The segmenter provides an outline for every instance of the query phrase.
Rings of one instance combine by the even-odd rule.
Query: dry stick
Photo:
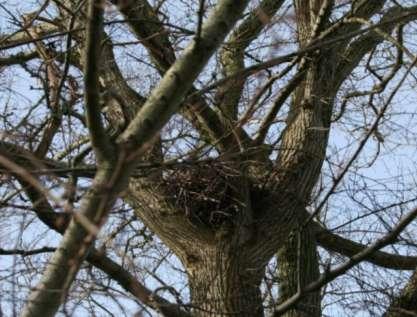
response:
[[[42,247],[42,248],[30,250],[14,249],[8,249],[8,250],[0,248],[0,255],[20,255],[24,257],[34,255],[44,253],[48,253],[53,252],[57,249],[56,248],[48,247]]]
[[[265,117],[260,126],[258,130],[258,133],[253,143],[258,146],[263,143],[274,120],[276,116],[280,110],[282,106],[293,91],[298,85],[305,77],[307,68],[309,64],[305,59],[300,66],[300,68],[298,71],[285,87],[281,90],[273,105]],[[287,68],[288,70],[292,68],[298,60],[297,57],[294,62],[290,64]]]
[[[270,77],[266,83],[260,88],[254,97],[250,102],[247,108],[247,109],[240,120],[236,126],[237,128],[241,128],[243,126],[251,119],[253,115],[259,107],[260,106],[256,107],[259,102],[262,103],[262,101],[260,102],[261,97],[268,91],[275,82],[277,80],[281,77],[281,73]]]
[[[57,93],[58,98],[60,97],[62,89],[63,89],[65,82],[67,76],[69,71],[70,65],[71,46],[72,42],[72,32],[71,32],[74,28],[75,23],[76,19],[76,15],[74,14],[73,14],[70,19],[69,25],[68,28],[68,32],[66,42],[66,51],[64,63],[64,68],[63,73],[60,80],[60,83],[58,84]],[[82,7],[82,3],[83,5],[84,0],[80,0],[76,9],[75,12],[76,14]]]
[[[60,200],[45,189],[39,181],[35,178],[25,169],[2,155],[0,155],[0,166],[2,166],[6,168],[8,172],[12,173],[17,175],[24,180],[38,191],[40,192],[45,196],[54,201],[54,203],[59,204]]]
[[[381,78],[377,78],[381,81],[374,85],[372,89],[368,91],[358,91],[348,94],[344,96],[341,104],[339,113],[332,119],[332,123],[338,121],[343,115],[346,109],[348,101],[352,98],[357,97],[371,95],[375,93],[380,93],[384,91],[388,84],[394,77],[403,64],[403,51],[404,53],[403,44],[403,31],[404,25],[400,25],[398,29],[397,39],[396,42],[400,45],[397,48],[397,54],[395,63],[392,67],[390,72],[386,75]],[[372,74],[372,70],[369,66],[369,69]],[[412,60],[414,57],[412,55]]]
[[[409,224],[417,217],[417,208],[415,208],[398,223],[391,231],[382,238],[378,240],[367,248],[351,257],[352,258],[332,270],[327,271],[317,280],[307,285],[305,288],[298,292],[276,308],[274,313],[274,317],[280,316],[287,311],[295,306],[298,302],[301,299],[309,293],[317,290],[335,279],[377,251],[386,246],[396,241],[397,238],[406,227]]]
[[[46,76],[49,86],[46,92],[51,91],[51,98],[49,101],[49,93],[46,95],[48,106],[50,102],[53,110],[53,114],[50,121],[47,126],[35,152],[35,156],[43,157],[46,153],[53,138],[56,133],[61,121],[61,117],[58,110],[59,102],[59,94],[57,89],[57,85],[59,76],[59,69],[50,56],[44,44],[40,42],[35,42],[36,50],[41,58],[45,61],[46,67]],[[29,37],[30,40],[38,37],[38,35],[35,28],[32,28],[33,23],[46,8],[49,4],[49,0],[46,0],[42,6],[34,13],[23,17],[24,25],[9,11],[5,7],[1,6],[16,22],[21,28],[19,32],[25,32]],[[6,40],[11,37],[6,37],[2,42]]]

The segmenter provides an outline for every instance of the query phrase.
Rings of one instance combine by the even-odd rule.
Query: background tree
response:
[[[1,3],[1,119],[0,164],[2,169],[1,256],[1,313],[25,316],[52,316],[59,311],[65,315],[118,315],[207,316],[333,316],[354,314],[409,316],[417,314],[416,250],[415,225],[411,224],[416,217],[415,146],[416,28],[417,6],[414,1],[367,0],[347,1],[318,0],[120,1],[49,0],[39,3]]]

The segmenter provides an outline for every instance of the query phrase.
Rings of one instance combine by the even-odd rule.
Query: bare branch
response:
[[[348,257],[352,257],[356,254],[361,252],[367,248],[367,246],[361,244],[342,237],[327,230],[319,225],[314,225],[318,243],[324,248],[332,252],[336,252]],[[403,256],[380,251],[376,251],[363,260],[385,268],[399,270],[414,270],[417,266],[417,257],[409,256]]]
[[[106,132],[102,122],[99,98],[99,70],[101,46],[102,42],[103,14],[104,1],[89,1],[86,46],[85,61],[84,65],[85,83],[85,102],[87,123],[89,130],[91,142],[99,164],[113,159],[114,153],[111,146],[111,142]]]
[[[4,250],[6,249],[0,249],[0,255],[20,255],[24,257],[39,254],[44,253],[48,253],[53,252],[57,249],[49,247],[48,247],[44,247],[42,248],[30,250],[14,249]]]
[[[39,57],[39,55],[37,51],[32,51],[34,52],[27,52],[29,53],[24,52],[12,55],[5,57],[1,57],[0,60],[0,67],[15,65],[17,65],[25,63],[31,60]]]
[[[302,299],[307,294],[320,288],[338,277],[353,267],[366,259],[380,249],[396,241],[397,238],[403,231],[417,216],[417,208],[410,212],[398,222],[398,224],[388,233],[383,237],[375,242],[365,249],[351,257],[349,260],[333,269],[323,273],[319,279],[311,283],[280,305],[275,309],[274,316],[279,316],[283,313],[296,305],[298,301]]]

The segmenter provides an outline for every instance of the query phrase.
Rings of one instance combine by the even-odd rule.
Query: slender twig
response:
[[[14,249],[5,250],[7,249],[1,249],[0,247],[0,255],[20,255],[24,257],[27,256],[39,254],[44,253],[50,253],[55,251],[57,249],[50,247],[44,247],[42,248],[30,250]]]

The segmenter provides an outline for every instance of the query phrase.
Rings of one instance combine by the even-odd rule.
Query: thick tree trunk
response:
[[[279,297],[279,302],[283,302],[310,283],[318,279],[320,274],[319,269],[315,237],[310,229],[305,227],[301,232],[297,232],[290,236],[286,245],[280,249],[277,255],[278,267],[277,272],[280,286]],[[282,316],[289,317],[321,317],[321,300],[320,291],[309,293],[295,308],[288,311]]]
[[[233,250],[216,245],[201,248],[199,253],[192,256],[188,255],[188,259],[185,260],[190,284],[191,299],[195,316],[201,317],[210,316],[247,316],[253,317],[264,316],[260,288],[261,279],[263,271],[247,262],[244,256],[240,255],[238,250]]]
[[[304,206],[308,206],[313,189],[318,180],[325,156],[329,136],[330,120],[333,104],[335,91],[333,67],[330,61],[335,60],[332,50],[323,51],[320,57],[312,55],[308,57],[310,60],[304,80],[293,93],[291,106],[287,119],[287,126],[283,138],[282,145],[283,149],[278,156],[278,165],[283,172],[280,181],[283,188],[289,189],[294,197]],[[308,284],[318,279],[320,275],[316,242],[313,234],[302,220],[285,245],[278,251],[277,255],[279,286],[279,304],[303,289]],[[315,0],[295,0],[298,36],[300,47],[304,47],[317,36],[328,21],[328,10],[332,5],[333,1]],[[286,317],[321,317],[321,302],[320,289],[308,295],[296,306],[282,315]]]
[[[409,281],[402,290],[401,292],[392,302],[386,313],[382,316],[387,317],[396,317],[417,316],[417,271],[415,271]]]
[[[249,240],[251,236],[245,226],[246,222],[243,212],[249,213],[250,205],[249,201],[243,204],[240,216],[236,215],[235,222],[230,222],[226,220],[219,226],[204,224],[193,218],[193,211],[200,210],[204,209],[205,205],[193,205],[189,203],[190,211],[184,211],[179,199],[172,199],[173,194],[168,190],[176,185],[165,179],[164,185],[131,180],[130,189],[127,199],[143,222],[161,238],[181,260],[188,274],[193,316],[263,316],[263,309],[260,286],[265,266],[268,261],[263,259],[253,264],[254,259],[259,260],[259,257],[252,257]],[[249,196],[242,188],[246,188],[241,181],[240,186],[243,193],[234,193],[234,197],[240,196],[239,202],[246,201]],[[203,182],[205,173],[200,172],[198,181]],[[209,198],[211,193],[205,193]]]

